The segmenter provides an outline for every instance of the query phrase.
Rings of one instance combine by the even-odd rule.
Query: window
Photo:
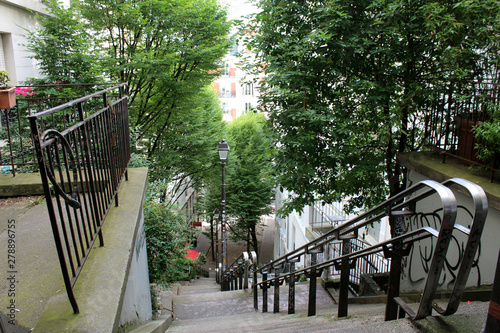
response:
[[[244,84],[243,87],[243,95],[252,96],[253,96],[253,84]]]
[[[251,103],[247,103],[249,102],[245,103],[245,113],[250,112],[248,111],[252,110],[252,106]]]
[[[223,98],[227,98],[231,97],[231,92],[230,85],[229,85],[226,83],[221,83],[220,88],[220,97]]]
[[[236,44],[233,44],[232,49],[231,47],[230,55],[233,56],[237,54],[238,52],[238,44],[234,43]]]
[[[230,108],[229,110],[229,106],[227,102],[222,102],[223,113],[225,114],[229,114]]]
[[[227,63],[225,63],[222,70],[221,75],[224,76],[229,76],[229,64]]]

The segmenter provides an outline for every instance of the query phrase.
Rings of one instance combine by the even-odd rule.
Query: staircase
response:
[[[168,328],[166,332],[288,332],[378,332],[382,333],[393,332],[439,332],[440,330],[448,332],[480,332],[487,312],[488,302],[476,302],[462,304],[458,313],[452,316],[435,318],[431,317],[415,322],[405,319],[386,322],[384,318],[385,304],[350,304],[349,311],[350,315],[346,318],[338,319],[336,315],[337,311],[337,306],[327,292],[322,288],[317,289],[317,316],[307,317],[308,283],[296,284],[296,313],[292,315],[287,315],[287,288],[281,288],[280,303],[280,314],[273,314],[273,292],[269,297],[269,313],[256,312],[253,308],[253,300],[251,291],[240,290],[220,292],[220,286],[211,278],[200,278],[179,287],[178,294],[173,297],[173,311],[174,319]],[[261,309],[261,298],[259,295],[259,309]]]

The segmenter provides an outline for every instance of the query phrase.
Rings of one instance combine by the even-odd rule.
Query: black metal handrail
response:
[[[373,253],[366,256],[360,257],[360,260],[356,261],[356,265],[355,269],[350,270],[349,281],[359,285],[362,276],[366,274],[383,273],[387,273],[389,270],[389,260],[379,253]],[[351,240],[349,244],[350,248],[349,252],[359,251],[371,246],[368,243],[360,239],[356,238]],[[334,258],[340,257],[343,252],[344,243],[340,241],[338,242],[333,242],[332,250],[334,253]],[[327,276],[334,278],[339,278],[341,273],[332,266]]]
[[[448,91],[430,97],[431,105],[416,112],[416,116],[421,119],[422,129],[425,134],[425,145],[438,149],[442,153],[443,163],[447,156],[455,156],[466,163],[485,167],[490,169],[490,180],[493,180],[494,172],[498,171],[498,161],[482,161],[477,158],[476,141],[472,128],[482,121],[489,121],[493,111],[497,109],[500,103],[499,83],[489,80],[485,80],[481,82],[469,81],[436,82],[436,84],[446,84]]]
[[[244,252],[231,264],[227,268],[225,272],[223,272],[220,281],[221,286],[221,290],[231,290],[246,289],[248,288],[249,270],[253,268],[255,270],[257,263],[257,256],[255,252],[251,251],[250,253]]]
[[[347,316],[347,304],[349,272],[355,264],[357,259],[376,253],[382,252],[391,259],[391,274],[386,313],[386,320],[396,319],[403,311],[415,319],[420,319],[430,314],[433,307],[441,314],[446,315],[454,313],[457,308],[477,250],[487,212],[487,200],[484,191],[477,185],[462,179],[452,179],[439,184],[433,181],[425,181],[415,185],[371,210],[334,229],[325,235],[282,257],[254,272],[254,295],[259,286],[263,289],[263,311],[267,312],[267,289],[274,285],[275,295],[279,294],[278,288],[284,280],[290,284],[289,296],[294,292],[292,285],[299,276],[306,276],[309,280],[309,315],[315,315],[315,301],[316,279],[324,269],[335,266],[341,271],[341,282],[339,300],[339,317]],[[389,216],[396,210],[405,209],[416,209],[421,200],[437,192],[442,202],[441,214],[442,218],[439,232],[429,226],[409,231],[384,242],[352,252],[343,251],[341,256],[316,263],[317,254],[323,251],[322,246],[330,242],[341,240],[346,246],[356,236],[357,230],[372,222],[374,218]],[[402,256],[409,254],[413,243],[431,237],[436,238],[434,250],[417,312],[413,312],[399,296],[399,273],[394,276],[393,270],[400,271]],[[446,259],[446,254],[453,230],[465,233],[468,237],[459,269],[447,307],[443,309],[433,301],[439,282],[439,278]],[[473,200],[474,210],[470,229],[459,225],[454,226],[457,210],[455,198],[449,187],[458,186],[468,191]],[[289,273],[281,274],[276,269],[286,263],[294,263],[307,253],[312,257],[311,265],[296,271],[292,268]],[[289,302],[289,313],[293,313],[294,305]],[[274,269],[276,276],[268,278],[268,274]],[[260,272],[263,281],[257,283],[257,276]],[[254,306],[257,310],[256,296],[254,296]]]
[[[69,102],[46,111],[29,116],[31,129],[54,238],[68,297],[75,313],[80,312],[73,292],[73,288],[94,243],[98,238],[100,246],[105,245],[101,228],[113,201],[118,205],[118,189],[121,181],[125,175],[130,158],[130,144],[128,122],[128,98],[122,95],[125,84],[118,85]],[[108,102],[109,93],[119,94],[119,98],[112,102]],[[97,107],[93,101],[98,97],[103,102]],[[46,124],[55,126],[46,130]]]
[[[444,191],[454,200],[453,194],[447,189],[436,182],[429,180],[423,181],[400,193],[390,198],[385,202],[358,216],[342,224],[312,241],[296,249],[266,265],[262,266],[260,270],[270,269],[273,265],[285,263],[290,259],[297,258],[307,254],[311,251],[335,240],[341,240],[347,238],[357,238],[357,234],[358,230],[389,215],[389,211],[400,209],[416,201],[421,200],[433,194],[429,192],[423,193],[412,199],[404,202],[405,197],[418,191],[426,187],[434,188],[435,193]]]

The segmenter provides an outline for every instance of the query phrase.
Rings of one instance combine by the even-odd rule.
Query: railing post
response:
[[[401,241],[398,241],[393,244],[393,247],[389,254],[391,261],[390,265],[389,282],[385,315],[385,321],[398,319],[398,315],[404,317],[404,311],[399,311],[399,305],[395,302],[394,298],[399,297],[402,262],[402,246]],[[403,234],[404,226],[404,215],[398,213],[394,214],[396,212],[390,212],[389,220],[391,228],[391,232],[393,237]]]
[[[317,279],[317,271],[315,266],[317,262],[317,254],[322,252],[322,249],[316,248],[307,252],[311,255],[311,268],[309,274],[309,287],[308,310],[308,316],[316,316],[316,301]]]
[[[341,265],[340,269],[341,273],[340,282],[339,298],[338,313],[339,318],[348,316],[348,308],[349,280],[350,268],[349,262],[349,258],[343,258],[341,261]],[[346,255],[350,253],[350,249],[351,245],[350,239],[342,239],[342,255]]]
[[[257,312],[258,308],[258,293],[257,276],[257,271],[254,267],[253,278],[253,292],[254,304],[254,308]]]
[[[294,314],[295,312],[295,280],[296,278],[294,273],[295,271],[295,263],[299,261],[299,259],[296,258],[288,260],[289,264],[290,262],[290,273],[293,273],[290,275],[289,282],[289,289],[288,310],[288,314]]]
[[[244,270],[243,268],[243,264],[241,261],[238,267],[238,275],[239,281],[238,286],[239,284],[239,289],[243,289],[243,274]]]
[[[230,289],[231,290],[235,290],[234,285],[235,281],[234,274],[234,270],[232,269],[230,269],[229,272]]]
[[[244,276],[243,289],[248,289],[249,271],[249,260],[247,257],[244,264]]]
[[[281,265],[278,265],[274,267],[275,276],[274,291],[274,306],[273,313],[279,313],[279,287],[280,283],[279,278]]]
[[[268,297],[267,293],[268,283],[266,282],[262,284],[263,292],[263,307],[262,312],[267,312],[268,310]],[[262,281],[266,281],[268,272],[267,271],[263,271],[262,274]]]

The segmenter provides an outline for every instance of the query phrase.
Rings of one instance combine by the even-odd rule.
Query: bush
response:
[[[147,201],[144,209],[149,271],[150,282],[162,285],[166,285],[176,281],[189,279],[195,265],[193,261],[184,257],[187,249],[187,245],[193,236],[185,217],[180,213],[166,207],[163,204],[152,201]]]

